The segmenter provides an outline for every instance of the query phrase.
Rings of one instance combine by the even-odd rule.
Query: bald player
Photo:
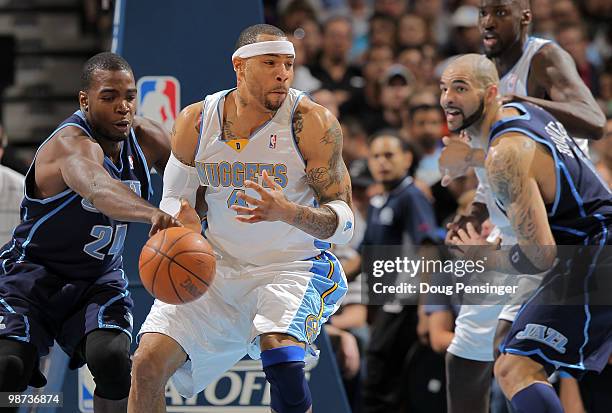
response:
[[[494,61],[500,77],[499,92],[509,100],[535,103],[549,111],[565,125],[571,135],[577,138],[598,139],[602,136],[605,118],[590,92],[579,76],[571,56],[556,44],[546,39],[529,36],[528,32],[532,17],[529,0],[481,0],[480,5],[479,25],[485,54]],[[488,411],[489,378],[494,359],[493,348],[496,326],[498,341],[506,334],[518,310],[518,306],[508,306],[503,310],[498,306],[463,306],[456,322],[455,336],[447,354],[449,411]],[[443,150],[440,160],[440,168],[446,175],[442,182],[446,185],[451,178],[462,175],[470,166],[474,166],[479,182],[478,191],[467,215],[456,217],[454,223],[450,225],[448,237],[456,236],[456,231],[470,221],[479,231],[481,223],[488,217],[496,227],[495,232],[500,234],[503,245],[512,245],[517,241],[509,222],[489,196],[490,188],[483,167],[483,151],[479,141],[474,139],[468,145],[460,141],[444,139],[448,146]],[[588,141],[579,139],[579,147],[588,157]]]
[[[472,260],[487,257],[487,268],[507,274],[536,274],[547,271],[540,287],[523,306],[502,346],[502,354],[495,364],[495,374],[504,392],[518,413],[536,412],[561,413],[563,409],[547,377],[558,369],[578,377],[586,370],[602,371],[612,351],[612,306],[594,305],[591,295],[594,283],[605,281],[612,270],[612,259],[602,251],[604,247],[611,244],[610,235],[612,228],[612,194],[588,159],[568,135],[562,123],[541,107],[528,103],[502,103],[499,93],[497,70],[491,61],[480,55],[464,55],[452,62],[441,77],[441,104],[445,111],[449,129],[454,132],[465,130],[486,148],[485,168],[494,200],[510,222],[518,242],[510,248],[499,251],[480,245],[478,233],[470,222],[449,241]],[[582,245],[592,247],[578,250],[557,259],[558,245]]]

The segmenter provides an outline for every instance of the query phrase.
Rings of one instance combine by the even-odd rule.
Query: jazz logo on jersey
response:
[[[269,148],[274,149],[276,148],[277,139],[277,135],[276,134],[272,134],[270,135]]]
[[[156,121],[163,125],[169,131],[170,131],[180,111],[180,83],[175,77],[169,76],[146,76],[139,79],[137,83],[138,103],[138,107],[137,114]]]
[[[551,347],[563,355],[566,351],[565,345],[566,346],[568,339],[562,334],[553,328],[538,324],[530,323],[526,324],[525,328],[516,335],[516,339],[524,339],[538,341]]]

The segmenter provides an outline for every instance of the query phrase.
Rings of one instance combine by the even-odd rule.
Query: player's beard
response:
[[[478,109],[472,114],[467,117],[464,117],[464,120],[461,125],[462,126],[450,131],[454,133],[457,133],[470,127],[476,122],[480,120],[484,113],[485,104],[484,103],[484,98],[482,98],[479,105]]]

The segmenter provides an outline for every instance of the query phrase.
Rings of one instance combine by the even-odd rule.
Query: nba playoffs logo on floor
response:
[[[82,366],[78,371],[78,399],[79,411],[83,413],[94,413],[93,404],[93,396],[95,388],[95,383],[92,375],[86,366]]]
[[[146,76],[139,79],[137,84],[138,98],[138,107],[137,114],[156,121],[163,125],[169,132],[174,122],[180,111],[180,86],[179,82],[175,77],[169,76]]]
[[[228,413],[270,413],[270,389],[261,366],[261,361],[244,358],[218,379],[209,384],[206,389],[194,397],[186,399],[180,395],[172,380],[168,382],[165,393],[168,412]],[[311,366],[307,365],[305,369],[307,380],[310,376],[310,371],[316,364]]]

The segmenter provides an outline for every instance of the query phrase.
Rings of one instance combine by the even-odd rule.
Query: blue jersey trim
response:
[[[115,164],[111,159],[111,158],[106,155],[104,155],[104,162],[120,175],[123,171],[124,165],[123,161],[123,157],[124,149],[127,143],[125,140],[121,146],[119,157],[120,164],[120,168],[118,168]]]
[[[68,122],[57,127],[43,142],[36,151],[32,163],[28,169],[26,176],[30,174],[31,170],[34,166],[36,158],[38,153],[47,142],[55,136],[58,132],[66,127],[71,126],[76,127],[82,130],[91,138],[90,133],[81,125],[72,122]],[[50,202],[54,201],[74,191],[70,187],[60,193],[50,197],[42,199],[31,198],[27,193],[27,186],[24,186],[24,198],[29,201],[41,204],[46,204]],[[78,115],[78,112],[73,113]]]
[[[135,148],[143,163],[147,179],[148,185],[148,189],[147,200],[151,200],[150,199],[154,192],[150,176],[149,167],[145,156],[139,144],[136,136],[132,128],[130,134],[134,144]]]
[[[585,277],[583,286],[585,297],[584,309],[586,316],[586,320],[583,332],[585,340],[579,351],[581,364],[584,364],[584,356],[583,351],[589,341],[589,335],[588,330],[590,326],[591,316],[589,306],[589,299],[588,284],[596,266],[595,264],[597,261],[602,250],[605,247],[608,235],[608,229],[598,214],[594,216],[599,219],[602,227],[603,236],[601,238],[599,247],[591,262],[587,276]]]
[[[546,145],[549,149],[554,159],[555,163],[556,187],[555,199],[551,211],[547,214],[549,217],[555,215],[559,203],[561,192],[561,174],[560,170],[563,166],[563,161],[559,159],[558,155],[550,142],[536,135],[530,131],[523,128],[516,127],[512,127],[499,132],[490,138],[489,145],[500,136],[508,132],[518,132],[524,134],[533,139],[537,142]]]
[[[523,120],[527,121],[531,120],[531,115],[523,105],[519,103],[509,103],[502,106],[505,108],[512,107],[524,113],[522,115],[514,116],[501,119],[494,123],[490,130],[494,130],[500,126],[509,122],[519,120]]]
[[[26,240],[22,246],[22,253],[19,260],[22,260],[25,256],[27,246],[30,242],[36,231],[43,223],[54,215],[75,199],[80,195],[74,194],[58,206],[48,213],[39,219],[33,226],[30,231]]]
[[[29,321],[27,316],[23,314],[19,314],[23,317],[25,326],[26,327],[25,336],[8,335],[7,337],[10,337],[20,341],[27,342],[31,341],[30,340],[30,326]],[[0,302],[10,313],[17,314],[16,312],[4,299],[0,298]]]
[[[586,217],[586,213],[583,205],[583,201],[575,186],[573,181],[570,176],[569,172],[563,162],[561,162],[561,168],[570,187],[571,192],[579,207],[580,212],[582,217]]]
[[[292,141],[294,145],[296,152],[298,155],[304,166],[305,169],[306,167],[306,163],[297,143],[297,141],[295,135],[293,119],[295,111],[298,105],[301,100],[306,94],[303,92],[298,95],[298,96],[291,110],[290,119],[291,125]]]
[[[586,237],[589,235],[586,233],[572,228],[556,225],[550,225],[550,228],[557,231],[562,231],[567,232],[580,237]]]
[[[227,95],[233,91],[237,89],[238,88],[233,88],[227,90],[223,92],[216,103],[216,110],[218,119],[219,129],[219,136],[221,141],[223,138],[223,122],[221,110],[220,111],[221,106],[221,102],[224,102]]]

